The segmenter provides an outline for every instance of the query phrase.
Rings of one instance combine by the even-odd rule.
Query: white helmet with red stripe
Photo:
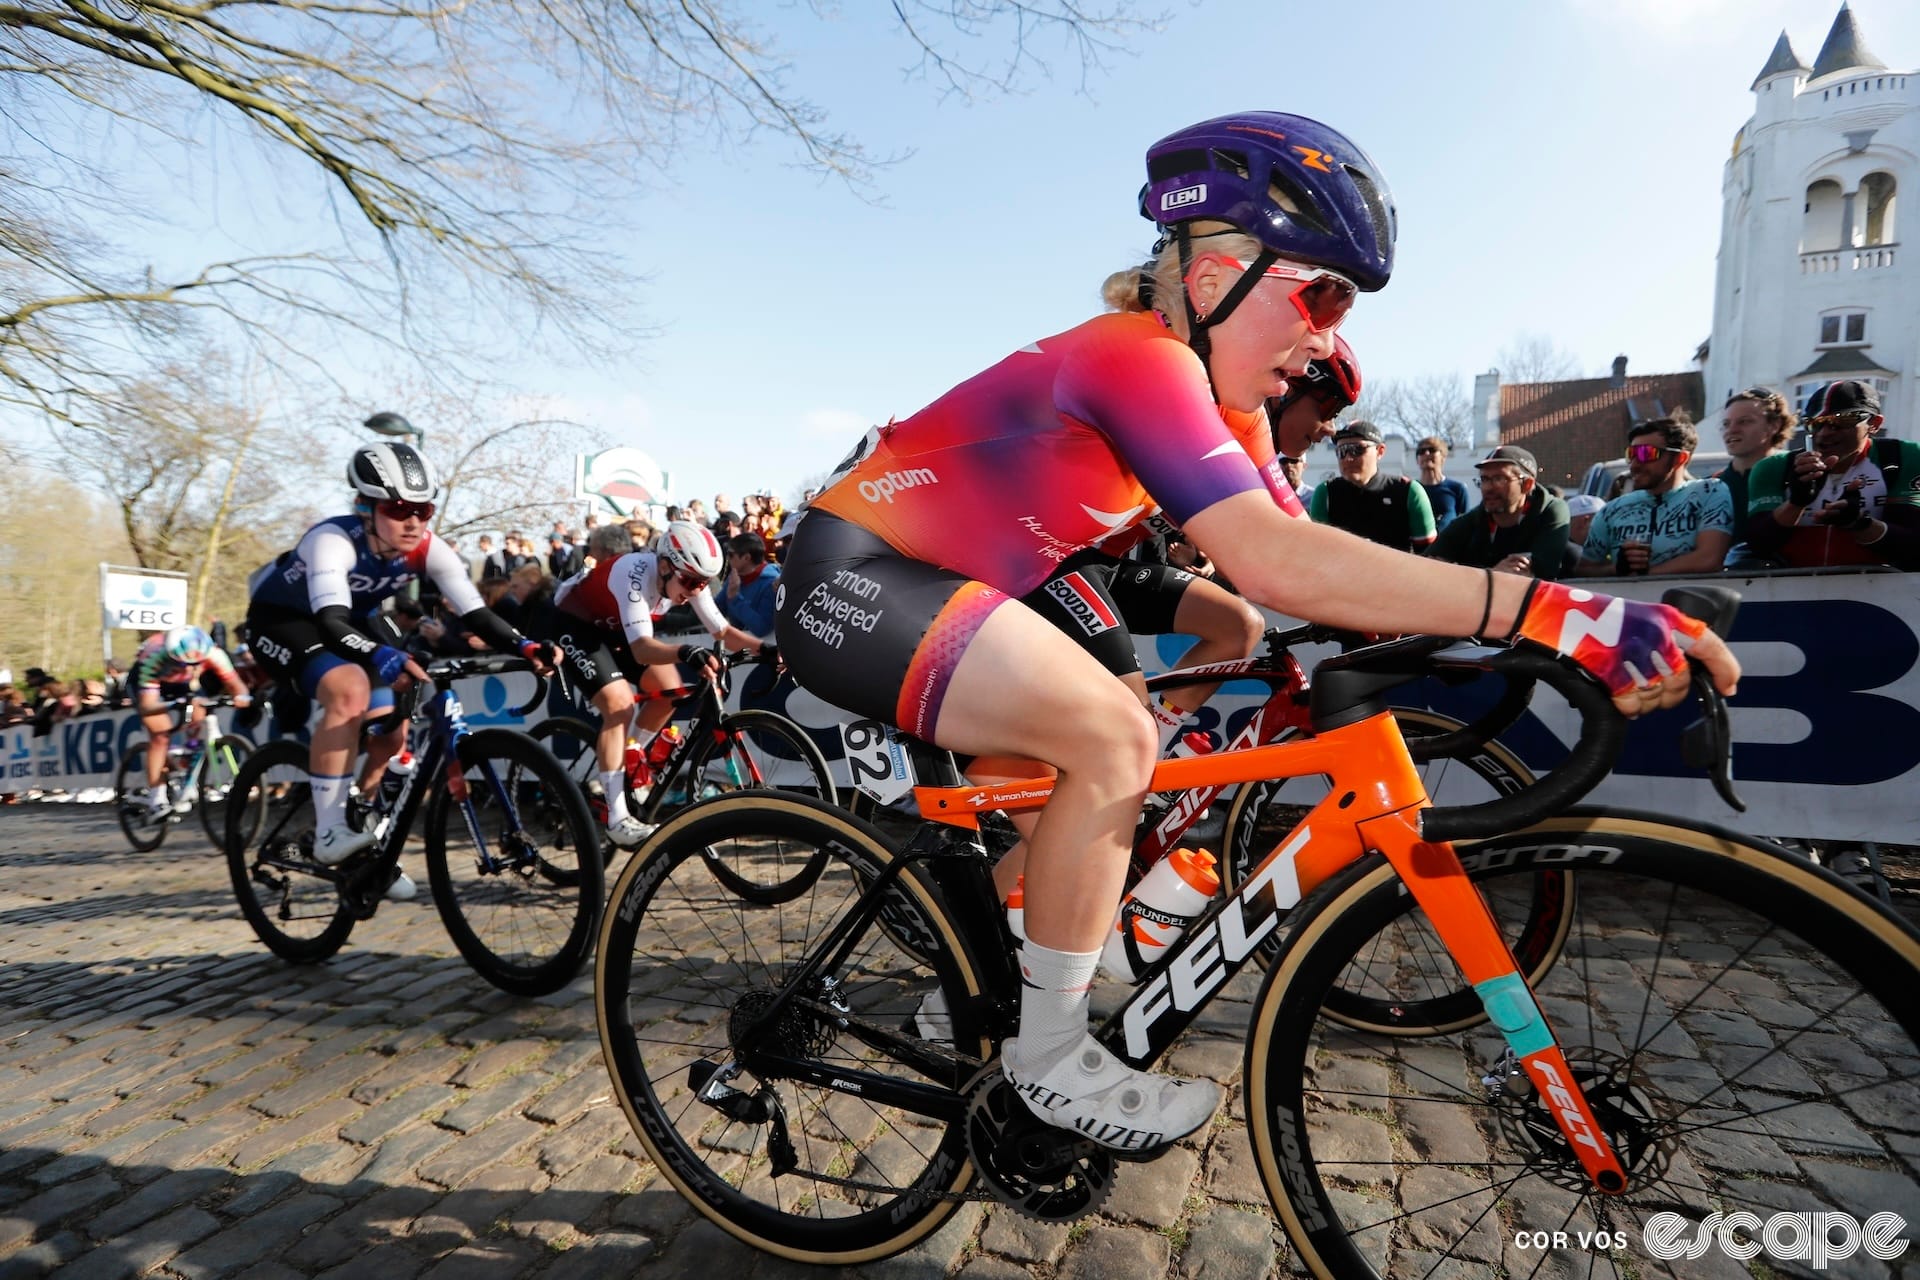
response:
[[[709,529],[691,522],[677,521],[668,524],[660,543],[660,555],[669,562],[678,573],[710,579],[721,574],[724,565],[718,541]]]

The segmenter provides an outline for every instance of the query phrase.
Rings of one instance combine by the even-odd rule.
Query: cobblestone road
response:
[[[236,912],[222,861],[190,824],[150,855],[128,852],[106,807],[31,806],[0,812],[0,1280],[53,1273],[66,1280],[141,1276],[477,1280],[626,1276],[766,1279],[819,1272],[753,1253],[697,1217],[646,1162],[610,1094],[594,1030],[588,975],[549,1000],[516,1000],[490,988],[454,954],[424,888],[416,903],[387,906],[327,965],[294,969],[264,951]],[[1151,1166],[1125,1166],[1102,1215],[1072,1226],[1043,1226],[973,1203],[914,1252],[849,1273],[872,1278],[1254,1280],[1290,1273],[1287,1245],[1271,1223],[1234,1093],[1233,1114]],[[1246,1005],[1217,1003],[1172,1058],[1173,1069],[1236,1080]],[[1250,999],[1253,980],[1245,974],[1229,995]]]

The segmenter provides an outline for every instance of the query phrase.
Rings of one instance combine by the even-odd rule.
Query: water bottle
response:
[[[1006,900],[1005,905],[1008,927],[1013,936],[1023,943],[1026,939],[1024,927],[1024,875],[1017,877],[1016,884]]]
[[[1214,867],[1216,860],[1208,851],[1179,848],[1155,865],[1122,902],[1116,923],[1102,954],[1102,964],[1111,975],[1132,983],[1172,945],[1204,910],[1221,886]]]
[[[406,778],[414,771],[414,758],[410,750],[404,750],[389,761],[378,788],[380,811],[391,812],[396,806]]]
[[[663,766],[671,753],[683,738],[679,726],[670,724],[657,733],[647,750],[647,758],[650,765],[655,768]]]
[[[653,772],[648,760],[648,753],[641,747],[636,739],[630,737],[625,748],[623,766],[630,794],[634,803],[644,803],[650,795],[653,778]]]

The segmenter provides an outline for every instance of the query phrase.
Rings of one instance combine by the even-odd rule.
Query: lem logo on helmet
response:
[[[1205,200],[1207,195],[1207,185],[1203,183],[1170,192],[1163,196],[1161,202],[1161,211],[1165,211],[1184,206],[1199,203]]]

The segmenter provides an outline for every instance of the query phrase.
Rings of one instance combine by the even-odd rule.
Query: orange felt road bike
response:
[[[1537,1231],[1586,1242],[1578,1267],[1588,1275],[1697,1276],[1699,1266],[1641,1228],[1663,1212],[1869,1212],[1864,1193],[1911,1205],[1920,1185],[1907,1155],[1920,1101],[1920,936],[1890,912],[1792,854],[1717,826],[1570,805],[1610,768],[1625,731],[1599,684],[1555,656],[1416,637],[1329,659],[1314,675],[1311,738],[1159,765],[1155,789],[1318,775],[1329,790],[1246,878],[1221,896],[1099,1020],[1095,1035],[1135,1066],[1155,1064],[1187,1030],[1244,1041],[1245,1110],[1260,1178],[1305,1267],[1321,1278],[1540,1273]],[[1017,1028],[1018,982],[986,855],[971,831],[981,810],[1044,804],[1045,782],[992,787],[928,786],[917,793],[926,824],[903,848],[848,815],[793,799],[748,793],[687,809],[655,834],[618,880],[600,936],[595,985],[602,1043],[622,1107],[663,1174],[709,1218],[755,1247],[811,1263],[856,1264],[912,1247],[968,1200],[992,1199],[1039,1220],[1068,1221],[1099,1209],[1124,1157],[1033,1118],[1002,1081],[996,1047]],[[1383,697],[1394,686],[1440,670],[1534,678],[1569,698],[1583,731],[1566,764],[1518,795],[1451,810],[1431,805]],[[1503,902],[1548,869],[1571,870],[1579,884],[1559,961],[1527,981],[1502,938]],[[1421,1000],[1470,989],[1480,1016],[1417,1036],[1361,1031],[1337,1015],[1343,1000]],[[952,1012],[950,1039],[915,1035],[913,1013],[935,984]],[[1285,915],[1286,936],[1256,993],[1234,983]],[[1708,716],[1691,735],[1725,761],[1725,707],[1707,692]]]

